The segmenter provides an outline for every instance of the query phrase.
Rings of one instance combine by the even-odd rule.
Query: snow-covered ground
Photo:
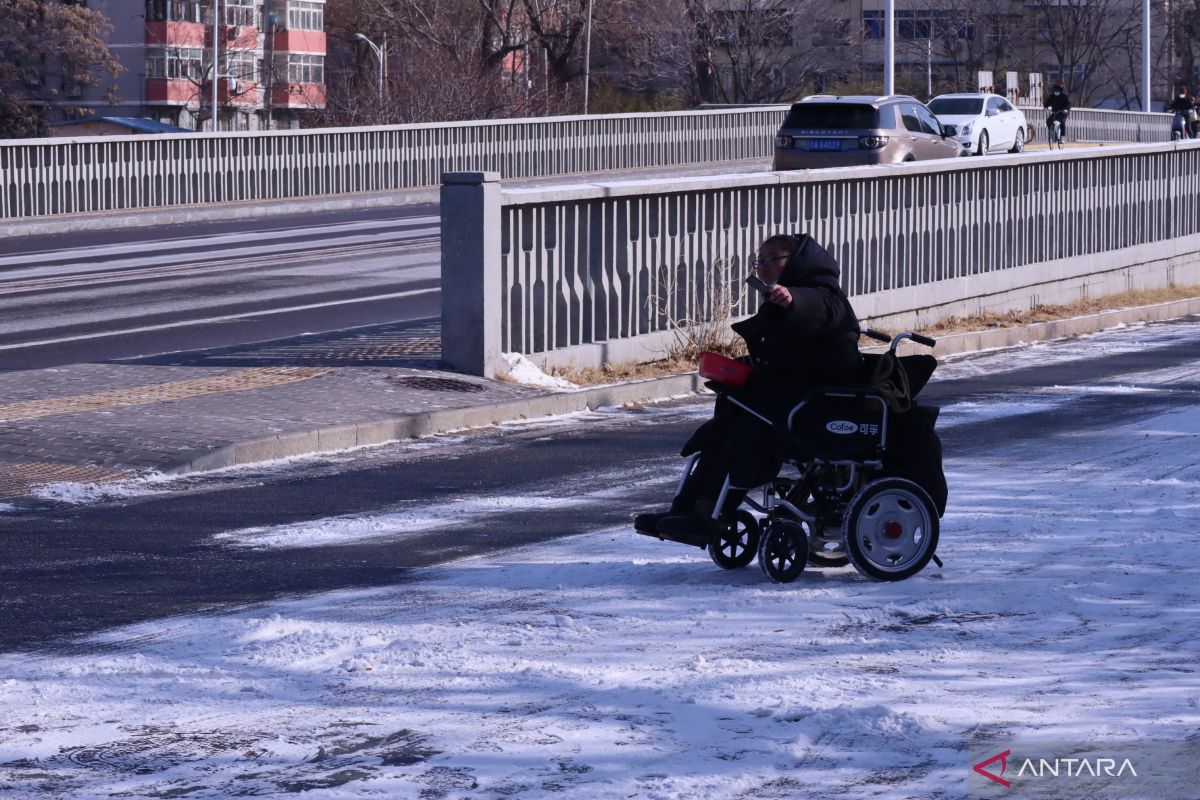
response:
[[[900,583],[869,583],[851,569],[810,569],[793,584],[771,585],[756,569],[720,572],[701,551],[612,530],[429,570],[423,580],[402,587],[331,593],[227,613],[171,619],[113,631],[86,641],[79,654],[0,656],[0,797],[225,797],[303,795],[316,798],[926,798],[967,796],[968,747],[1025,738],[1143,740],[1200,738],[1200,565],[1193,556],[1200,541],[1200,408],[1193,405],[1114,429],[1082,430],[1051,441],[996,442],[984,457],[947,458],[951,497],[938,552],[947,564]],[[287,531],[229,532],[221,546],[326,546],[344,531],[403,538],[406,518],[387,508],[378,517],[330,520]],[[1032,402],[945,409],[946,424],[1047,410],[1079,394],[1048,387]],[[1080,353],[1145,346],[1200,332],[1194,325],[1134,331],[1064,345]],[[1197,373],[1186,369],[1109,378],[1094,388],[1152,391]],[[977,360],[959,371],[988,369]]]

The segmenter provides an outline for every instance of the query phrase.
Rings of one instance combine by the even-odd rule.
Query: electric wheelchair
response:
[[[890,345],[884,353],[864,354],[864,374],[861,386],[816,388],[792,407],[785,424],[772,419],[738,399],[739,363],[719,357],[702,358],[700,375],[710,379],[706,385],[734,407],[767,425],[784,443],[784,468],[761,488],[761,502],[750,492],[736,512],[719,514],[732,487],[727,477],[713,513],[712,534],[671,537],[658,533],[646,534],[705,548],[717,565],[728,570],[748,566],[756,557],[765,576],[776,583],[795,580],[807,566],[838,567],[850,563],[867,579],[898,581],[919,573],[932,560],[941,567],[936,551],[947,492],[941,461],[941,445],[934,430],[938,409],[919,405],[913,400],[937,367],[932,355],[897,355],[897,347],[905,339],[932,348],[936,340],[909,331],[893,337],[868,329],[861,333]],[[679,490],[695,466],[700,454],[696,452],[687,460]]]

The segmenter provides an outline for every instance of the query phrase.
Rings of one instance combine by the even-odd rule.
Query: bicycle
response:
[[[1052,150],[1056,144],[1060,150],[1063,147],[1064,139],[1062,131],[1063,117],[1065,117],[1065,112],[1054,112],[1047,119],[1049,138],[1049,146]]]

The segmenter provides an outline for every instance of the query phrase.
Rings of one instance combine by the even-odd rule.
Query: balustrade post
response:
[[[441,229],[441,298],[442,360],[449,368],[471,374],[494,378],[500,359],[501,309],[500,245],[501,205],[499,172],[453,172],[443,173],[440,197]]]

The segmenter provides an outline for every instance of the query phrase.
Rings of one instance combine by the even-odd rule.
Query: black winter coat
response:
[[[1176,96],[1166,108],[1167,111],[1185,113],[1197,109],[1196,99],[1190,95],[1182,98]]]
[[[1056,96],[1052,93],[1047,96],[1045,103],[1045,108],[1055,112],[1068,111],[1072,108],[1068,95],[1065,92]]]
[[[800,245],[780,276],[779,284],[788,288],[794,301],[787,309],[764,301],[755,315],[731,326],[746,341],[754,370],[746,384],[735,393],[739,401],[781,423],[807,390],[820,385],[848,386],[860,384],[863,379],[862,359],[857,347],[859,323],[838,281],[839,268],[833,257],[810,236],[799,235]],[[687,456],[708,446],[714,439],[740,442],[738,458],[721,457],[722,463],[738,461],[742,467],[734,471],[741,476],[755,475],[758,466],[771,475],[739,478],[753,484],[773,475],[782,456],[783,440],[773,434],[769,427],[738,410],[721,398],[715,403],[714,418],[700,427],[684,446],[680,454]]]
[[[764,301],[755,315],[731,326],[745,341],[755,370],[752,382],[767,380],[790,395],[809,387],[825,384],[842,385],[857,383],[861,379],[862,363],[858,348],[858,321],[839,283],[839,268],[833,257],[808,235],[801,235],[799,248],[780,275],[779,284],[789,289],[793,302],[786,308]]]

